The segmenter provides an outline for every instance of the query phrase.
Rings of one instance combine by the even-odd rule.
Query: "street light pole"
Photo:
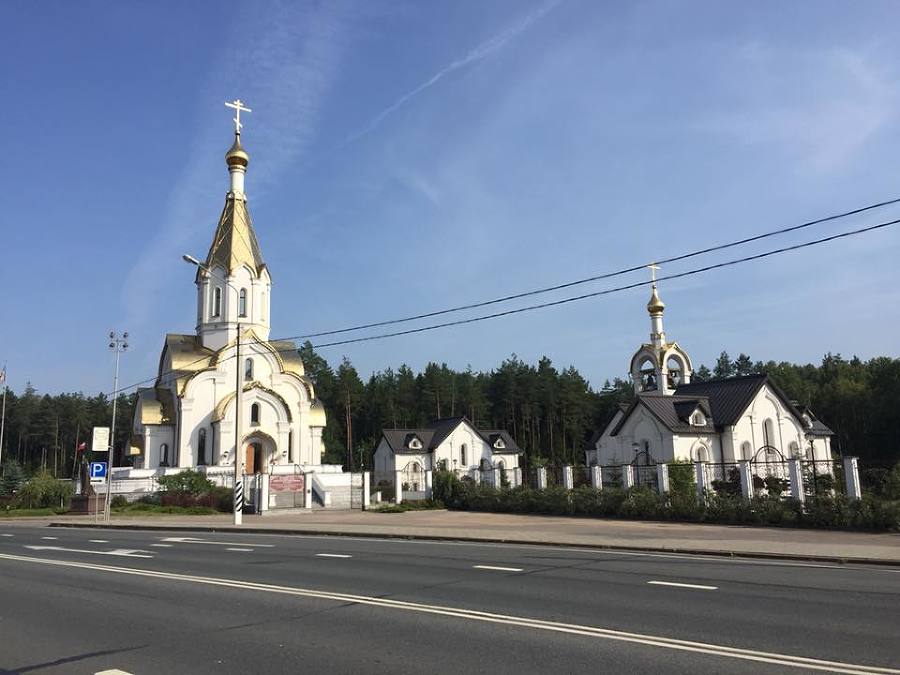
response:
[[[107,522],[111,519],[111,495],[112,469],[114,464],[115,442],[116,413],[118,393],[118,384],[120,356],[128,347],[127,339],[129,334],[126,330],[120,338],[113,330],[109,332],[109,349],[115,352],[115,368],[113,394],[112,417],[110,433],[110,445],[108,451],[107,482],[105,511]]]
[[[233,525],[242,525],[242,511],[244,499],[243,488],[243,459],[241,455],[242,417],[242,389],[240,352],[241,340],[241,327],[240,318],[238,315],[235,349],[236,372],[235,383],[235,436],[234,469],[233,510]],[[228,286],[232,285],[228,279],[216,274],[198,259],[185,253],[181,258],[186,262],[195,266],[211,276],[216,276]]]

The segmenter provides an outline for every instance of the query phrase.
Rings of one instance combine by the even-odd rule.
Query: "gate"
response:
[[[363,473],[350,473],[350,509],[362,509],[364,504],[364,484]]]

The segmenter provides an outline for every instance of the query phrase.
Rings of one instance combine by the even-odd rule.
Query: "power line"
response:
[[[900,203],[900,198],[895,198],[795,225],[763,233],[742,239],[662,259],[564,283],[509,295],[497,298],[390,320],[386,320],[339,329],[300,335],[293,339],[304,339],[338,334],[414,321],[487,306],[546,293],[623,275],[644,269],[650,264],[668,264],[758,241],[763,239],[804,229],[812,226]]]
[[[649,285],[655,282],[648,280],[553,301],[481,316],[401,331],[313,345],[314,349],[356,343],[424,332],[442,328],[467,324],[560,305]],[[900,223],[899,219],[830,236],[815,240],[773,250],[758,254],[698,268],[679,273],[658,277],[656,281],[672,280],[694,275],[712,270],[752,261],[876,230]]]
[[[538,310],[651,285],[653,281],[643,280],[634,283],[552,301],[480,316],[400,331],[312,345],[315,349],[384,339],[420,333],[450,327],[469,324],[521,313]],[[781,248],[771,250],[761,253],[658,277],[657,282],[677,279],[692,276],[713,270],[737,265],[825,243],[882,229],[900,223],[900,218]],[[131,389],[157,380],[162,377],[183,372],[189,367],[210,360],[207,355],[178,369],[169,370],[121,388],[109,395],[114,396]],[[271,339],[267,341],[259,340],[242,341],[242,345],[266,344],[272,342],[303,339],[306,335],[298,335]],[[297,353],[296,347],[281,349],[274,349],[274,353]],[[236,357],[232,355],[218,360],[217,363],[222,363]]]

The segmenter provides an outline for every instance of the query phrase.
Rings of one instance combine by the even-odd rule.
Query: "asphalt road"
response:
[[[900,672],[900,661],[900,569],[508,545],[318,537],[23,527],[0,522],[0,673],[95,673],[112,668],[131,673],[293,673],[304,671],[335,673],[697,673]]]

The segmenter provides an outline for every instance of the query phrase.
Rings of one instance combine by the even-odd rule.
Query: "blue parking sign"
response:
[[[92,480],[97,479],[105,479],[107,472],[107,462],[91,462],[89,466],[89,475]]]

